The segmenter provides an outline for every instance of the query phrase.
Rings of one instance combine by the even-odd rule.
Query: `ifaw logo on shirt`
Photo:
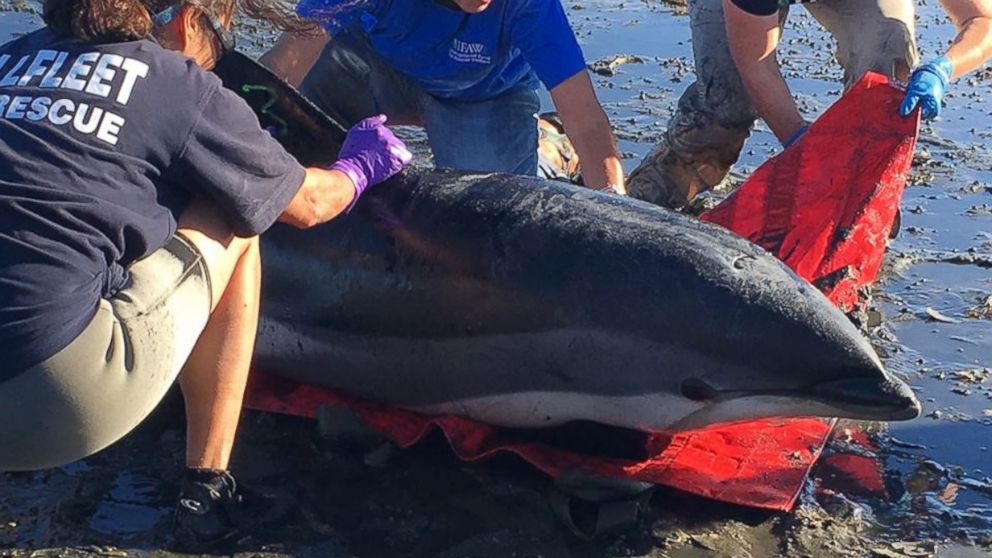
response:
[[[485,53],[485,45],[481,43],[469,43],[461,41],[457,39],[453,39],[452,47],[449,52],[449,57],[456,62],[464,63],[491,64],[491,56]]]

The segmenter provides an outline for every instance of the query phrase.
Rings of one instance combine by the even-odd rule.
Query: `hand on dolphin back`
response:
[[[364,119],[349,130],[337,160],[331,165],[331,169],[341,171],[351,179],[355,186],[356,191],[354,199],[348,208],[349,212],[361,195],[368,187],[382,182],[394,176],[412,161],[412,155],[401,140],[396,137],[385,125],[387,119],[384,114]]]

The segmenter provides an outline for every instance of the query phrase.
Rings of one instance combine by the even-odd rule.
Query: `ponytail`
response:
[[[138,39],[148,35],[152,27],[151,17],[142,0],[44,0],[43,18],[47,25],[59,36],[71,37],[90,42],[120,42]]]

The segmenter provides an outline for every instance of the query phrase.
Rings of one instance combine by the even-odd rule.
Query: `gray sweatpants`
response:
[[[688,0],[696,78],[682,95],[662,141],[633,172],[628,180],[628,189],[632,196],[670,207],[681,207],[699,193],[717,185],[725,179],[739,155],[757,116],[742,83],[728,47],[722,0]],[[914,36],[914,0],[821,0],[803,5],[834,37],[837,43],[836,58],[844,70],[844,88],[850,87],[869,69],[904,81],[918,59]],[[788,14],[787,7],[780,13],[783,24]]]
[[[207,270],[197,249],[177,235],[165,246],[129,267],[131,283],[110,299],[101,299],[96,314],[83,332],[65,348],[48,360],[0,384],[0,471],[34,470],[59,466],[91,455],[120,439],[147,417],[163,398],[176,379],[205,326],[210,314],[211,294]]]

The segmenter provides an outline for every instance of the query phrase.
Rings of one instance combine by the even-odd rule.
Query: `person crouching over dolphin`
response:
[[[785,148],[797,140],[807,128],[780,70],[776,55],[790,3],[777,0],[693,0],[689,5],[697,81],[684,92],[661,144],[632,172],[628,179],[631,196],[671,207],[683,207],[699,193],[721,184],[738,158],[755,118],[760,115]],[[925,120],[938,116],[944,94],[951,80],[981,67],[992,54],[992,0],[940,0],[959,32],[945,53],[911,71],[919,59],[914,36],[914,0],[821,0],[804,5],[837,39],[836,59],[844,68],[844,88],[851,87],[869,69],[908,83],[901,114],[908,117],[919,106]]]
[[[437,166],[470,171],[503,172],[532,176],[538,174],[538,82],[542,82],[549,90],[562,122],[583,164],[584,185],[625,194],[624,178],[615,139],[605,114],[598,101],[580,48],[558,0],[427,0],[387,1],[301,0],[297,13],[323,23],[328,34],[311,37],[288,33],[260,60],[323,108],[351,123],[372,114],[385,113],[396,123],[424,125]]]
[[[56,467],[93,454],[124,436],[151,412],[178,376],[187,408],[186,476],[177,513],[176,536],[184,546],[222,538],[234,531],[228,522],[241,495],[228,468],[258,323],[260,287],[259,235],[278,219],[301,228],[316,226],[348,210],[365,189],[394,175],[412,159],[408,150],[384,125],[384,116],[363,120],[350,131],[338,159],[329,169],[303,168],[263,129],[249,107],[207,70],[234,44],[227,27],[237,6],[235,0],[200,0],[170,5],[169,0],[45,0],[46,27],[0,47],[0,191],[0,389],[0,471],[22,471]],[[252,0],[252,12],[287,27],[303,23],[292,13],[279,15],[276,4]]]

